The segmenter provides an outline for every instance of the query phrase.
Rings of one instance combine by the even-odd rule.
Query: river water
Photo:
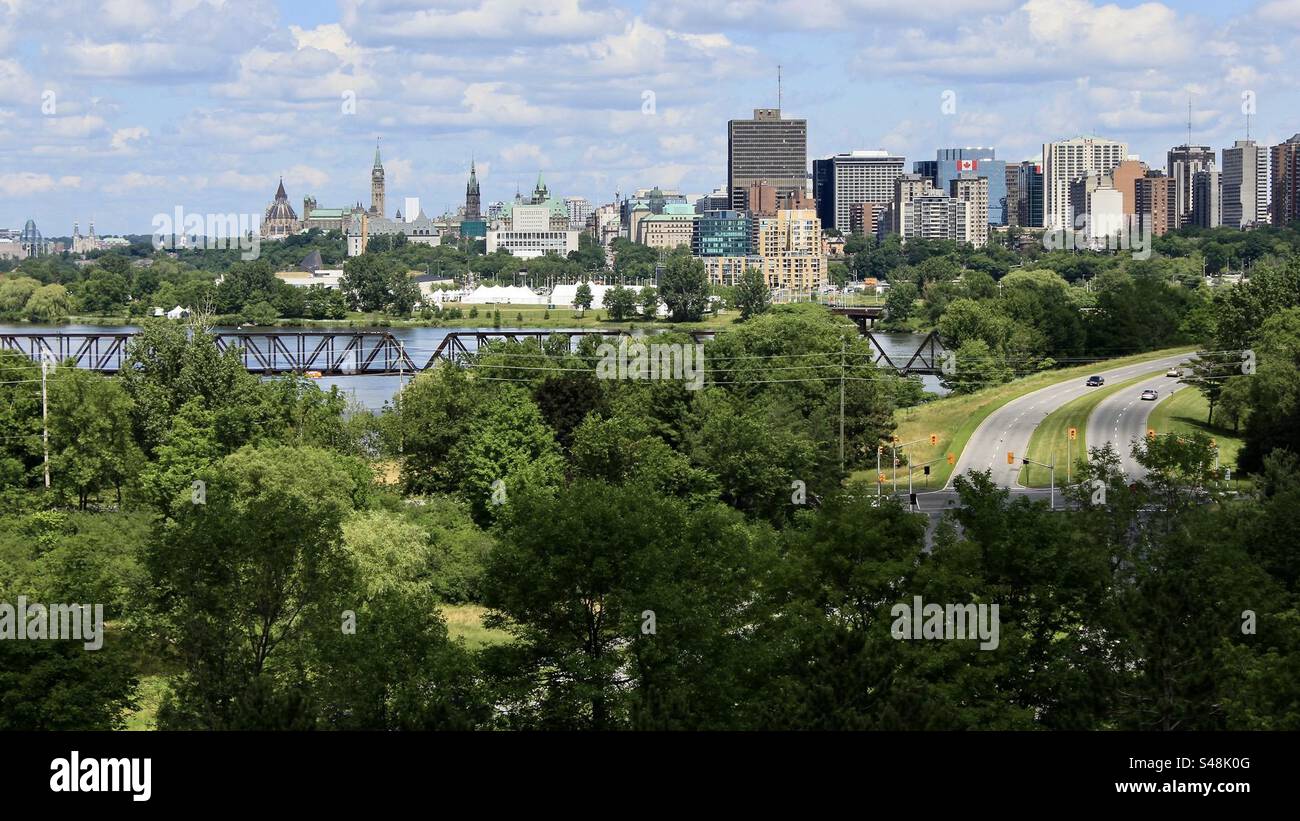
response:
[[[497,333],[513,330],[552,330],[562,333],[565,329],[508,328],[354,327],[342,325],[327,326],[241,329],[224,327],[215,329],[221,331],[257,333],[263,331],[302,332],[310,335],[314,330],[343,332],[352,331],[387,332],[400,341],[413,361],[424,364],[449,333]],[[400,378],[396,376],[353,376],[321,377],[315,382],[326,389],[335,384],[355,402],[366,408],[378,410],[397,393]],[[79,324],[47,325],[0,323],[0,334],[65,333],[125,333],[137,330],[136,326],[127,325],[105,326]],[[903,364],[925,339],[925,334],[872,332],[885,352],[898,364]],[[926,390],[941,394],[945,392],[935,376],[922,376]],[[580,332],[588,329],[572,329]]]

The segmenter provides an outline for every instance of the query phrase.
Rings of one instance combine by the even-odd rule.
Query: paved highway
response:
[[[1096,406],[1088,418],[1085,432],[1086,444],[1089,449],[1103,446],[1108,442],[1113,444],[1121,459],[1121,467],[1131,481],[1141,478],[1146,473],[1131,455],[1132,443],[1147,435],[1149,416],[1159,402],[1164,401],[1176,391],[1185,387],[1174,377],[1165,376],[1163,370],[1160,374],[1112,394]],[[1158,400],[1145,402],[1139,397],[1146,388],[1158,391]]]
[[[1030,439],[1037,425],[1049,414],[1070,401],[1094,389],[1085,386],[1086,377],[1080,377],[1032,392],[1009,402],[989,415],[972,435],[951,475],[955,477],[972,470],[977,471],[991,470],[994,483],[1006,487],[1019,487],[1020,460],[1026,453]],[[1187,359],[1189,354],[1181,354],[1116,368],[1100,369],[1093,373],[1105,378],[1107,384],[1113,384],[1156,371],[1163,372]],[[1006,459],[1007,451],[1015,453],[1017,463],[1008,466]],[[1125,389],[1120,394],[1137,396],[1133,389]],[[1090,433],[1087,441],[1093,442]]]

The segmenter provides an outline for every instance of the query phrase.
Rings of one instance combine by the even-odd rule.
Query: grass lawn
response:
[[[1184,387],[1156,405],[1150,417],[1149,426],[1160,434],[1199,432],[1216,440],[1220,453],[1220,465],[1235,470],[1237,453],[1243,445],[1243,440],[1229,429],[1208,425],[1206,421],[1208,414],[1208,402],[1199,391],[1191,387]]]
[[[487,612],[486,608],[471,604],[443,605],[441,609],[447,625],[449,637],[453,639],[463,638],[468,648],[472,650],[488,645],[505,643],[511,641],[511,636],[503,630],[484,628],[482,621]]]
[[[936,489],[945,486],[952,470],[945,457],[951,453],[957,460],[972,434],[989,414],[1011,401],[1039,389],[1058,383],[1086,377],[1098,371],[1194,350],[1191,346],[1139,354],[1127,357],[1044,372],[968,394],[945,397],[916,407],[899,409],[895,414],[896,432],[901,442],[922,441],[908,449],[911,463],[917,465],[936,459],[929,481],[929,489]],[[851,478],[875,480],[874,466],[870,469],[855,471]],[[890,455],[888,448],[882,461],[882,472],[891,477],[889,466]],[[930,446],[928,438],[931,433],[938,435],[938,445]],[[900,488],[906,485],[906,470],[900,470]],[[913,480],[917,486],[924,488],[924,479],[919,475]],[[869,450],[876,443],[862,443]]]
[[[1028,458],[1047,464],[1057,464],[1057,484],[1063,487],[1067,480],[1067,444],[1071,473],[1079,460],[1087,455],[1086,425],[1091,412],[1107,397],[1157,375],[1163,371],[1154,371],[1135,378],[1092,391],[1062,406],[1050,414],[1036,427],[1028,447]],[[1049,469],[1032,464],[1023,467],[1020,473],[1020,482],[1027,487],[1049,487],[1051,478]],[[1069,443],[1067,435],[1069,427],[1077,428],[1077,440]]]

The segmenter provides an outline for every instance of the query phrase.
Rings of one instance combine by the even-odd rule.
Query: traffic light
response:
[[[1156,431],[1153,429],[1147,429],[1147,439],[1154,439],[1156,436]]]
[[[1068,436],[1069,440],[1073,441],[1077,440],[1077,427],[1070,427],[1068,430]]]
[[[929,476],[931,472],[931,468],[928,464],[923,467],[923,471],[924,475]]]
[[[1010,466],[1015,464],[1015,457],[1014,452],[1007,452],[1007,462]]]
[[[1217,449],[1217,442],[1215,439],[1211,439],[1209,444],[1212,449]]]
[[[947,456],[947,461],[949,465],[955,465],[955,455],[950,452]]]
[[[878,474],[877,480],[878,484],[883,484],[886,482],[886,478],[885,474],[881,473],[882,474]]]
[[[938,442],[938,438],[937,434],[931,434],[929,437],[929,441],[931,446],[935,446]]]
[[[892,444],[897,445],[899,442],[899,437],[896,435],[892,435],[891,440]]]

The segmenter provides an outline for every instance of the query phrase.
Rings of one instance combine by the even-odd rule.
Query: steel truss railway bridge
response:
[[[297,373],[327,376],[364,375],[393,375],[423,371],[442,361],[461,363],[471,362],[478,349],[499,341],[533,341],[554,351],[557,345],[574,352],[584,338],[592,337],[614,339],[625,332],[613,330],[573,331],[449,331],[429,356],[408,353],[402,341],[386,331],[348,331],[315,331],[213,332],[217,347],[223,351],[235,348],[248,371],[266,375]],[[0,350],[14,351],[33,361],[74,362],[75,366],[111,374],[122,369],[127,359],[127,345],[135,334],[130,332],[43,332],[39,333],[0,333]],[[943,349],[935,333],[931,333],[908,358],[895,361],[868,330],[863,333],[873,348],[873,362],[901,374],[940,374]],[[714,336],[714,332],[695,332],[691,334],[699,343]]]

